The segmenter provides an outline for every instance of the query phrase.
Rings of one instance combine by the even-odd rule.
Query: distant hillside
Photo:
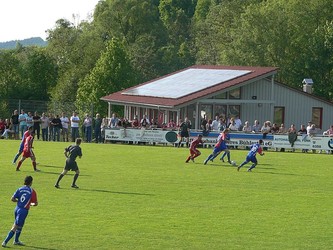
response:
[[[18,42],[19,43],[25,47],[30,46],[34,46],[43,47],[47,46],[47,42],[42,39],[43,38],[37,37],[33,37],[31,38],[30,38],[22,40],[16,40],[5,42],[0,42],[0,49],[15,49]]]

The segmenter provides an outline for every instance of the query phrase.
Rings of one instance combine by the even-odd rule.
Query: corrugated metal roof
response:
[[[121,93],[126,95],[143,96],[159,97],[176,99],[190,94],[225,82],[249,73],[251,72],[247,70],[236,70],[214,69],[195,69],[191,68],[183,71],[154,81],[147,84],[130,89]]]
[[[238,66],[225,66],[203,65],[196,65],[141,84],[109,95],[101,98],[101,99],[114,104],[126,104],[149,105],[171,107],[179,106],[197,99],[209,97],[215,93],[223,91],[225,89],[242,85],[249,81],[268,77],[277,73],[278,68],[274,67],[260,67]]]

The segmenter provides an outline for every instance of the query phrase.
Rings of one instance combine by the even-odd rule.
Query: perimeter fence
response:
[[[49,113],[62,115],[60,114],[64,111],[67,115],[71,115],[73,111],[77,111],[77,108],[74,102],[59,102],[47,101],[33,100],[11,99],[0,99],[0,118],[10,118],[14,110],[18,110],[19,114],[22,109],[26,112],[30,112],[34,113],[36,110],[40,116],[44,112],[48,114]],[[94,115],[94,107],[91,103],[86,105],[86,110],[90,110],[90,114]]]

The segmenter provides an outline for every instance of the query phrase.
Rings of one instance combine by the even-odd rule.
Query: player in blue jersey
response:
[[[59,176],[57,181],[55,185],[54,185],[56,188],[60,188],[59,183],[66,173],[71,170],[76,172],[74,176],[73,181],[71,187],[74,188],[79,188],[76,184],[76,180],[78,179],[80,171],[79,170],[76,160],[77,157],[81,158],[82,156],[82,151],[80,147],[82,140],[81,138],[76,138],[75,142],[77,143],[66,148],[65,149],[64,153],[67,159],[66,160],[66,164],[62,172]]]
[[[231,165],[230,156],[230,152],[227,147],[226,142],[228,139],[229,128],[225,128],[218,137],[217,140],[217,142],[214,147],[212,154],[210,154],[204,162],[204,165],[206,165],[209,160],[213,160],[219,153],[223,151],[226,152],[228,160],[228,161]]]
[[[251,145],[250,150],[247,155],[245,160],[242,164],[238,166],[237,170],[239,171],[240,168],[246,164],[251,161],[253,163],[249,169],[248,168],[249,173],[253,168],[255,168],[258,163],[257,159],[256,158],[256,154],[259,153],[262,157],[264,154],[261,145],[263,145],[263,140],[260,139],[259,142]]]
[[[37,196],[36,192],[31,187],[33,180],[32,176],[27,176],[24,181],[24,186],[23,186],[16,190],[11,199],[12,202],[17,202],[14,213],[15,219],[14,223],[11,229],[2,244],[2,247],[6,247],[9,240],[15,235],[14,245],[21,245],[19,246],[25,245],[19,241],[19,238],[27,216],[30,208],[30,206],[38,206]]]

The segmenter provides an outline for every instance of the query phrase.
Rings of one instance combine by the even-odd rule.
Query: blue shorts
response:
[[[247,162],[251,162],[250,161],[254,163],[258,163],[257,162],[256,156],[247,156],[246,159]]]
[[[22,208],[16,207],[15,210],[15,225],[20,226],[18,227],[23,227],[23,226],[25,222],[26,216],[27,218],[28,212],[30,210],[28,210],[24,208]]]
[[[19,148],[19,152],[23,152],[24,147],[24,143],[21,143]]]

